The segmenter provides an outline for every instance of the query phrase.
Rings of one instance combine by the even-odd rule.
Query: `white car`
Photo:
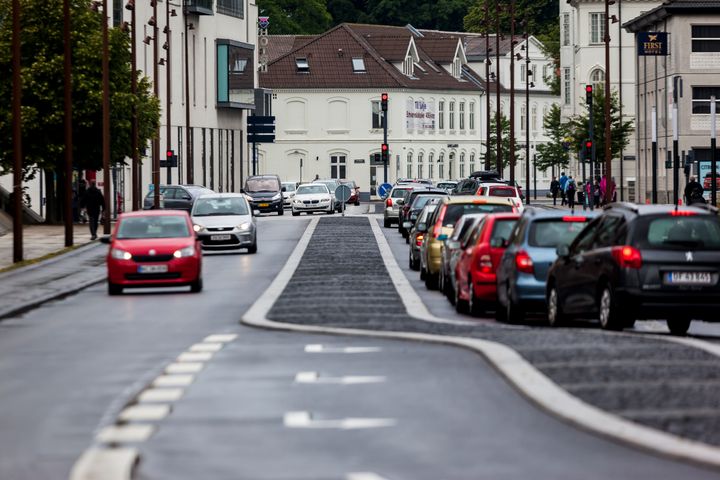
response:
[[[321,183],[312,183],[310,184],[302,184],[297,187],[292,203],[292,215],[297,216],[303,212],[307,213],[320,212],[324,212],[328,214],[333,214],[335,210],[335,205],[334,196],[325,184]]]
[[[505,183],[483,183],[478,187],[477,195],[489,197],[498,197],[509,198],[518,210],[518,213],[522,213],[524,209],[524,205],[517,188]]]
[[[283,200],[283,204],[284,208],[291,208],[293,199],[295,194],[297,182],[289,181],[281,182],[281,187],[285,189],[282,192]]]

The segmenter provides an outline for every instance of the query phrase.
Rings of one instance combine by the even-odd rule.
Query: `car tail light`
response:
[[[630,246],[618,246],[612,248],[612,255],[621,268],[628,268],[639,269],[642,265],[642,257],[639,250]]]
[[[697,213],[690,211],[673,210],[671,213],[672,216],[681,217],[689,216],[693,216]]]
[[[489,250],[485,244],[481,246],[477,246],[476,259],[476,264],[479,271],[484,274],[489,274],[493,273],[493,268],[492,259],[489,253]]]
[[[515,257],[515,262],[517,270],[521,272],[530,274],[534,273],[534,267],[533,262],[530,256],[524,250],[520,250]]]
[[[387,198],[386,201],[386,207],[392,207],[393,205],[392,198]]]
[[[422,244],[424,237],[424,235],[422,234],[418,234],[417,236],[416,234],[415,240],[416,246],[420,247]]]
[[[563,222],[584,222],[588,219],[587,218],[583,216],[563,216],[562,219]]]

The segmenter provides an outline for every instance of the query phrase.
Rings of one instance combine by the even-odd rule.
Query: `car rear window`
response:
[[[514,210],[512,205],[506,205],[482,204],[469,203],[471,204],[449,204],[443,219],[443,225],[449,227],[453,227],[459,218],[464,214],[477,213],[510,213]]]
[[[491,239],[501,238],[506,242],[509,238],[511,233],[517,221],[516,219],[503,219],[494,221],[493,230],[491,234]]]
[[[529,246],[544,248],[556,248],[561,245],[570,245],[575,238],[583,229],[587,223],[588,219],[578,220],[580,219],[566,220],[561,218],[553,219],[539,220],[532,222],[529,229],[528,242]]]
[[[391,196],[393,198],[403,198],[407,195],[408,195],[411,190],[412,189],[393,189]]]
[[[412,205],[411,204],[411,209],[420,209],[424,207],[430,200],[443,198],[443,195],[423,195],[416,197]]]
[[[637,243],[640,248],[653,249],[685,250],[689,249],[698,250],[720,250],[720,222],[716,217],[708,215],[673,216],[669,214],[664,216],[642,219],[637,232]]]
[[[516,197],[517,195],[515,189],[512,187],[489,187],[489,196],[510,197]]]
[[[116,237],[118,239],[137,239],[160,238],[168,238],[189,237],[190,234],[186,218],[178,215],[164,215],[160,216],[154,215],[153,216],[125,218],[121,220]]]

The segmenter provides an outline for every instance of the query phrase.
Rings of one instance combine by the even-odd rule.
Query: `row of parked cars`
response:
[[[632,327],[637,319],[665,319],[672,334],[686,334],[692,320],[718,321],[720,309],[720,226],[717,209],[710,207],[676,207],[672,205],[640,205],[614,202],[603,210],[575,215],[559,210],[533,208],[521,209],[509,197],[486,195],[450,195],[446,191],[426,185],[397,185],[389,195],[399,207],[397,228],[409,244],[409,268],[418,270],[428,289],[439,289],[460,312],[478,315],[493,312],[499,322],[521,323],[530,315],[544,317],[551,326],[567,325],[574,319],[597,320],[604,329],[617,330]]]

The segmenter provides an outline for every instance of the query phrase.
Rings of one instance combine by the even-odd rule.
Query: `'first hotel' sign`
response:
[[[638,32],[637,36],[638,56],[664,56],[668,54],[668,36],[667,32]]]

